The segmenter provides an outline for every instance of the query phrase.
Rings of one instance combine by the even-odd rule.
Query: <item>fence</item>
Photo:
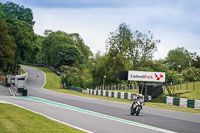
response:
[[[175,85],[171,84],[165,84],[163,87],[163,93],[166,95],[173,96],[177,94],[178,93],[182,93],[194,91],[198,89],[200,89],[200,81],[196,81],[192,82],[182,82],[178,84],[173,84]]]

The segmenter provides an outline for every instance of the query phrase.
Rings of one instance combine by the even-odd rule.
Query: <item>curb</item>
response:
[[[10,94],[14,95],[12,96],[17,96],[17,94],[13,91],[13,87],[9,87],[9,90]],[[12,88],[12,89],[11,90],[11,88]]]
[[[185,107],[189,108],[200,109],[200,100],[193,100],[189,99],[181,98],[176,97],[164,96],[163,102],[167,104],[178,106]]]

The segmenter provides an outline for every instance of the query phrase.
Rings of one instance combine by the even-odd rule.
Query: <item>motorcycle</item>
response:
[[[142,109],[143,103],[139,101],[135,101],[137,102],[133,103],[130,109],[130,114],[133,115],[135,114],[137,117]]]

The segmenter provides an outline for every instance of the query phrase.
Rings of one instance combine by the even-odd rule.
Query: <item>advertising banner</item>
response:
[[[165,72],[155,72],[139,71],[128,71],[128,80],[137,81],[142,81],[157,82],[165,82]]]

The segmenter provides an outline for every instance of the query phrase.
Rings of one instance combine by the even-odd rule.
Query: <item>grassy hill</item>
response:
[[[177,85],[165,86],[163,87],[164,91],[164,94],[168,96],[169,96],[171,91],[172,95],[177,97],[191,99],[199,99],[200,101],[200,81],[196,82],[193,82],[185,83]]]

